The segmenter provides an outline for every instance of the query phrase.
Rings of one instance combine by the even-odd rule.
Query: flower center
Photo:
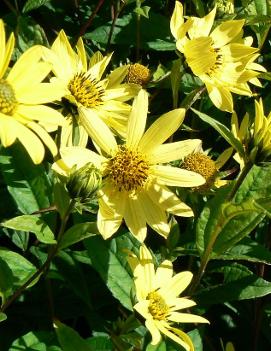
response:
[[[206,189],[210,188],[213,184],[215,180],[217,173],[217,169],[214,161],[208,156],[203,153],[199,152],[188,155],[185,159],[183,163],[182,162],[181,167],[187,170],[192,171],[198,173],[204,177],[206,181],[206,183],[199,187],[198,188],[202,189]]]
[[[158,293],[154,291],[148,294],[147,299],[149,300],[149,304],[148,308],[150,313],[153,317],[154,319],[159,320],[164,320],[168,319],[166,318],[168,314],[169,310],[169,308],[165,301]]]
[[[114,157],[110,159],[107,168],[106,172],[109,176],[119,191],[133,191],[143,187],[148,177],[149,166],[143,154],[134,150],[130,150],[125,147],[127,146],[120,146],[118,151]]]
[[[214,48],[212,39],[209,37],[201,37],[190,40],[188,40],[184,46],[184,54],[186,58],[188,64],[191,69],[195,75],[199,76],[205,74],[211,76],[216,73],[216,72],[220,67],[223,63],[223,56],[218,48]]]
[[[102,104],[102,97],[104,94],[104,89],[100,86],[98,81],[95,79],[91,79],[83,73],[78,73],[73,77],[69,83],[68,88],[77,101],[85,107],[89,108],[93,108],[98,106]]]
[[[17,99],[16,101],[15,93],[12,87],[6,80],[2,79],[0,79],[0,112],[4,114],[11,115],[17,104]]]
[[[133,83],[141,85],[144,85],[148,83],[151,77],[150,70],[146,67],[145,66],[138,63],[137,63],[129,66],[128,74],[127,75],[126,79],[128,83]]]

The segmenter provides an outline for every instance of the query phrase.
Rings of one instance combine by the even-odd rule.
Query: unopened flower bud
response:
[[[100,171],[91,163],[87,163],[87,164],[80,168],[71,172],[66,186],[71,198],[76,199],[83,203],[94,198],[97,192],[102,186],[102,175]]]
[[[215,0],[213,4],[217,6],[217,11],[219,15],[229,14],[233,14],[234,12],[234,0]]]
[[[128,83],[133,83],[138,84],[142,86],[146,85],[149,81],[151,77],[150,70],[145,66],[138,63],[130,64],[126,79]]]

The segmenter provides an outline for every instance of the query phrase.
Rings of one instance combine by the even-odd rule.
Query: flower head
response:
[[[83,114],[80,118],[85,118],[85,126],[94,143],[99,147],[103,155],[99,155],[89,150],[81,148],[67,148],[61,150],[62,159],[53,166],[56,171],[66,175],[75,164],[78,168],[90,161],[103,171],[103,186],[99,193],[98,228],[104,238],[108,238],[117,231],[121,224],[123,217],[128,228],[141,242],[145,240],[147,229],[146,223],[162,236],[166,237],[170,230],[166,212],[185,217],[193,216],[192,210],[177,197],[167,186],[188,187],[199,186],[205,182],[204,178],[199,174],[168,165],[163,164],[182,158],[193,151],[202,142],[197,139],[174,142],[174,143],[163,144],[178,128],[183,121],[185,109],[177,109],[164,114],[153,123],[144,134],[148,107],[148,94],[142,89],[133,104],[131,113],[128,119],[127,136],[123,144],[119,144],[111,131],[94,113],[91,119],[86,119]]]
[[[51,70],[51,65],[41,61],[42,52],[40,46],[34,46],[26,51],[15,64],[7,74],[7,70],[14,47],[14,37],[12,33],[6,43],[4,23],[0,20],[0,82],[0,139],[3,146],[7,147],[11,145],[18,139],[25,148],[35,164],[39,163],[43,160],[45,151],[43,143],[47,146],[53,155],[57,155],[57,147],[47,131],[56,130],[58,125],[63,124],[64,118],[61,114],[54,109],[42,104],[51,102],[59,98],[62,94],[61,88],[54,84],[42,82]]]
[[[206,87],[210,98],[215,106],[220,109],[229,112],[233,112],[233,104],[232,93],[249,96],[253,95],[247,82],[260,85],[260,81],[256,78],[260,71],[265,71],[264,67],[253,62],[259,56],[257,48],[251,47],[252,41],[248,38],[241,39],[244,20],[229,20],[222,23],[212,30],[216,12],[216,7],[208,14],[204,18],[190,17],[185,23],[183,15],[183,8],[180,2],[176,1],[175,8],[171,20],[171,31],[176,40],[177,49],[184,54],[186,61],[192,72],[202,80]]]
[[[145,66],[141,64],[137,63],[129,65],[129,67],[126,79],[128,83],[134,83],[143,86],[147,84],[151,78],[151,74],[149,69]]]
[[[87,57],[82,39],[80,38],[76,47],[76,52],[73,50],[66,36],[65,32],[61,30],[58,36],[52,45],[51,49],[43,48],[44,55],[44,59],[52,63],[55,76],[52,80],[59,82],[62,86],[64,90],[63,96],[72,104],[76,107],[80,108],[86,119],[91,119],[93,114],[107,123],[108,126],[123,136],[126,132],[127,118],[130,112],[131,106],[126,102],[134,97],[138,92],[141,86],[134,84],[122,83],[128,71],[128,66],[121,66],[112,71],[107,77],[103,78],[102,77],[111,59],[111,54],[103,57],[101,53],[97,52],[92,56],[88,62]],[[62,132],[62,146],[72,145],[72,129],[73,124],[72,119],[75,118],[78,125],[80,137],[80,146],[86,146],[87,141],[84,121],[80,119],[77,112],[73,115],[71,114],[67,117],[68,121],[65,125]]]
[[[156,270],[155,269],[151,254],[145,245],[141,245],[138,258],[132,253],[128,259],[129,264],[133,272],[137,303],[134,305],[134,309],[145,318],[145,325],[152,335],[152,344],[155,345],[159,343],[161,339],[161,334],[163,334],[182,346],[187,351],[195,351],[191,340],[187,334],[178,328],[172,326],[173,323],[209,323],[206,319],[200,316],[177,311],[195,306],[195,302],[186,297],[178,297],[187,287],[190,283],[193,276],[191,272],[186,271],[173,275],[173,270],[171,261],[167,260],[163,261]]]

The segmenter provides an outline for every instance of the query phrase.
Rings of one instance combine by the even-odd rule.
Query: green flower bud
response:
[[[234,0],[215,0],[213,4],[217,6],[217,10],[218,14],[222,15],[225,14],[233,14],[234,12]]]
[[[86,202],[94,198],[97,192],[102,186],[102,175],[100,171],[91,163],[87,163],[87,164],[80,168],[76,170],[76,169],[72,170],[68,180],[66,186],[71,198],[79,200],[82,203]]]

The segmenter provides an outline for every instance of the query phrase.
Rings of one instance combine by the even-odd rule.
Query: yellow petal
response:
[[[82,62],[82,67],[84,72],[88,71],[87,70],[87,57],[83,41],[81,37],[78,40],[76,47],[78,54],[79,57],[81,62]]]
[[[165,238],[169,235],[170,227],[167,221],[167,218],[165,210],[163,209],[158,205],[152,201],[147,192],[143,191],[138,194],[138,199],[144,211],[146,220],[149,226],[155,231]]]
[[[63,77],[67,76],[70,77],[74,75],[82,67],[82,63],[78,59],[78,57],[72,48],[70,44],[64,31],[61,29],[58,36],[52,45],[52,51],[56,54],[56,58],[54,60],[55,68],[54,66],[54,71],[56,71],[58,77]]]
[[[99,61],[92,66],[91,66],[87,72],[87,74],[90,74],[92,78],[93,78],[99,81],[101,78],[112,57],[112,53],[104,57]]]
[[[189,30],[188,29],[188,33],[191,40],[197,37],[207,37],[209,34],[213,25],[215,17],[216,11],[216,7],[214,7],[214,9],[208,14],[204,17],[202,18],[192,17],[191,19],[193,20],[193,24]]]
[[[186,333],[179,329],[175,328],[173,328],[169,326],[168,328],[164,328],[160,329],[165,335],[173,340],[177,343],[181,345],[186,351],[195,351],[192,341],[188,335]]]
[[[1,142],[4,147],[7,147],[11,145],[15,142],[16,138],[16,134],[15,132],[16,128],[16,124],[19,123],[11,117],[9,117],[0,113],[0,126],[1,124],[0,133],[0,138]],[[1,25],[1,20],[0,23]]]
[[[25,88],[20,90],[16,97],[19,103],[28,104],[32,105],[37,104],[42,104],[52,102],[57,100],[61,100],[61,98],[65,95],[66,91],[63,87],[63,86],[56,83],[42,83],[32,86],[23,87]]]
[[[139,85],[134,84],[130,84],[126,83],[128,84],[122,84],[117,87],[106,89],[103,99],[105,101],[116,99],[119,101],[127,101],[136,96],[141,88]]]
[[[161,340],[161,335],[159,331],[159,330],[155,324],[153,320],[149,319],[145,321],[145,324],[146,328],[150,331],[152,338],[151,344],[153,345],[157,345]]]
[[[171,311],[177,311],[177,310],[189,308],[196,305],[196,303],[194,301],[187,298],[174,298],[171,303],[169,299],[167,301],[168,305],[173,306],[171,309]]]
[[[154,290],[155,274],[154,266],[152,256],[150,252],[147,247],[143,244],[140,248],[139,253],[140,263],[143,267],[142,274],[137,276],[141,283],[143,285],[146,292],[150,292]]]
[[[127,132],[127,139],[126,143],[128,148],[135,149],[138,145],[144,133],[145,128],[148,109],[148,93],[142,89],[134,100],[131,112],[128,119]]]
[[[165,286],[169,283],[173,275],[173,271],[172,262],[168,260],[164,260],[159,266],[156,271],[155,278],[154,287],[155,285],[155,290],[161,288],[159,287]]]
[[[16,126],[16,130],[14,130],[14,132],[19,140],[25,148],[34,163],[37,164],[41,163],[44,157],[44,153],[45,153],[44,147],[39,138],[31,131],[26,127],[23,125],[18,123]]]
[[[8,66],[13,52],[15,41],[14,35],[12,32],[5,46],[5,34],[3,25],[3,21],[1,19],[0,26],[0,35],[2,34],[1,38],[0,39],[0,50],[1,54],[0,63],[0,77],[1,79],[4,75],[6,71]]]
[[[108,81],[107,89],[113,88],[117,86],[123,81],[127,74],[129,67],[129,65],[125,65],[118,67],[111,72],[107,77]]]
[[[102,164],[106,159],[100,155],[88,149],[77,146],[72,146],[74,147],[66,147],[61,149],[60,151],[61,157],[63,161],[67,166],[70,169],[74,167],[76,165],[78,169],[82,167],[86,164],[90,162],[94,164],[98,169],[100,169]]]
[[[193,216],[193,212],[191,208],[180,200],[175,194],[166,187],[161,185],[154,182],[153,182],[149,184],[148,185],[148,194],[152,201],[157,204],[161,207],[166,211],[172,213],[176,215],[185,217],[189,217]]]
[[[175,160],[182,159],[188,155],[194,152],[199,149],[202,143],[203,142],[199,139],[192,139],[188,140],[180,141],[177,142],[164,144],[159,146],[153,150],[152,155],[150,161],[151,164],[162,163],[167,163]]]
[[[54,109],[47,106],[41,105],[27,105],[19,104],[15,113],[27,119],[50,123],[50,124],[61,125],[64,123],[65,119],[62,114],[57,111]]]
[[[147,232],[146,221],[143,209],[137,199],[138,198],[132,199],[134,198],[128,198],[126,202],[126,205],[124,215],[124,219],[127,226],[129,230],[140,242],[144,242]]]
[[[245,20],[230,20],[222,23],[214,29],[210,35],[211,38],[213,39],[214,45],[217,49],[227,44],[233,40],[240,32],[245,22]]]
[[[164,114],[153,123],[145,133],[142,138],[139,144],[139,149],[144,153],[150,154],[152,151],[154,149],[160,145],[170,137],[179,127],[183,121],[185,114],[185,109],[181,108],[180,109],[176,109],[165,114]]]
[[[150,170],[150,174],[154,175],[159,183],[171,186],[188,187],[192,187],[201,185],[205,183],[205,179],[200,175],[194,172],[189,171],[170,166],[157,165],[155,166],[151,166]]]
[[[79,117],[83,126],[84,126],[86,130],[89,135],[94,141],[103,150],[109,155],[113,155],[117,149],[117,144],[114,136],[108,127],[97,115],[93,110],[82,107],[79,107],[78,111],[79,113]]]
[[[42,55],[42,51],[41,46],[35,45],[27,50],[23,53],[15,64],[10,71],[8,75],[8,80],[15,88],[18,84],[18,90],[22,86],[26,86],[33,80],[31,85],[41,82],[40,78],[44,79],[44,78],[49,72],[51,66],[47,63],[39,63]]]
[[[58,151],[57,147],[54,141],[51,137],[46,131],[46,130],[36,123],[34,122],[28,122],[26,126],[35,132],[43,142],[48,148],[54,157],[55,156],[56,156],[58,152]]]
[[[122,220],[122,216],[110,208],[103,199],[104,198],[99,198],[99,209],[97,219],[97,226],[99,231],[105,240],[111,237],[119,228],[121,224]]]
[[[229,112],[233,112],[233,103],[232,96],[229,90],[220,86],[219,87],[213,86],[215,85],[206,84],[206,86],[210,98],[213,103],[218,109]]]
[[[206,319],[200,316],[192,314],[187,313],[173,312],[172,312],[169,317],[169,320],[179,323],[208,323],[210,322]]]
[[[193,275],[191,272],[187,271],[183,271],[175,275],[168,284],[168,285],[160,289],[160,293],[164,298],[167,302],[167,299],[171,299],[175,297],[178,297],[180,293],[182,293],[187,287],[190,283],[192,279]]]
[[[183,7],[181,3],[179,1],[175,1],[175,6],[170,22],[170,27],[172,35],[176,38],[174,39],[178,39],[179,35],[179,32],[184,22],[183,13]]]

